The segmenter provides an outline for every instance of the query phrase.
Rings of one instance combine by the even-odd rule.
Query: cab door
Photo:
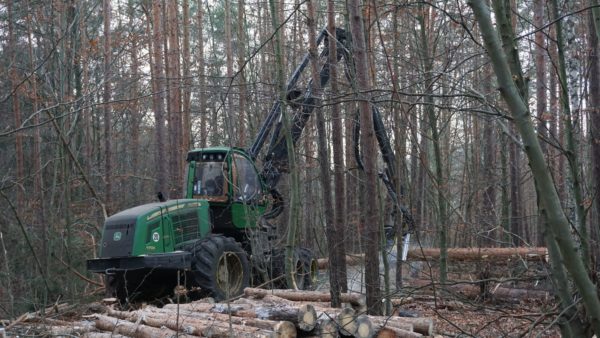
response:
[[[252,161],[242,154],[235,152],[232,157],[232,220],[235,227],[242,228],[255,227],[260,216],[265,212],[266,206],[266,202],[260,177]]]

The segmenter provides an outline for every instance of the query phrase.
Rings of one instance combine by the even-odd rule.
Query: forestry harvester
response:
[[[146,204],[122,211],[106,219],[103,230],[99,258],[87,260],[87,271],[104,274],[108,294],[118,298],[121,302],[171,295],[177,286],[186,288],[188,295],[192,298],[208,295],[220,300],[239,295],[249,285],[279,280],[279,286],[284,286],[284,250],[276,247],[276,232],[270,221],[281,213],[284,206],[283,198],[275,187],[288,166],[287,147],[282,124],[281,103],[278,99],[274,104],[250,148],[216,147],[191,150],[188,154],[184,190],[185,198]],[[309,62],[308,53],[291,76],[287,84],[289,106],[295,110],[290,132],[295,145],[318,102],[312,81],[308,81],[303,91],[298,88],[298,81]],[[398,202],[394,170],[395,158],[378,110],[373,106],[374,125],[385,166],[380,175],[392,201],[392,215],[402,214],[404,236],[412,226],[412,219],[407,209]],[[315,283],[318,268],[315,257],[308,248],[295,248],[293,258],[296,270],[294,277],[297,288],[308,289]],[[347,76],[353,73],[349,35],[343,29],[336,29],[338,61],[344,57]],[[328,47],[328,31],[323,29],[316,40],[321,49],[320,88],[324,87],[329,80]],[[257,170],[257,159],[270,134],[269,146],[262,159],[262,171]],[[397,231],[393,218],[386,227],[386,236],[393,237]],[[358,144],[359,125],[356,124],[354,142]],[[361,159],[356,146],[356,157],[360,167]]]

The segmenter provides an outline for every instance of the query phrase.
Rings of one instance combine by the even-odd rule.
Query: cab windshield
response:
[[[201,196],[210,199],[217,199],[226,198],[227,188],[227,183],[224,174],[224,163],[225,156],[222,154],[203,154],[202,159],[203,160],[196,163],[193,188],[193,194],[196,197]]]

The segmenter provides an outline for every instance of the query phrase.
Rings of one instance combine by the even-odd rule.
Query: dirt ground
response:
[[[447,337],[560,337],[559,329],[552,323],[554,310],[547,305],[527,303],[509,304],[504,303],[492,304],[474,304],[460,303],[460,307],[455,304],[447,306],[443,304],[437,305],[433,302],[415,302],[402,307],[406,310],[413,311],[420,316],[435,318],[435,330],[436,334]]]

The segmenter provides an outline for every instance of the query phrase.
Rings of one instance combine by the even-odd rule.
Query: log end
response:
[[[344,308],[336,317],[336,321],[340,327],[340,331],[343,335],[352,336],[356,333],[357,329],[356,314],[355,310],[351,308]]]
[[[275,336],[281,338],[293,338],[297,337],[297,333],[296,326],[292,323],[288,321],[279,321],[273,328],[274,333],[275,331]]]
[[[362,315],[358,317],[357,316],[356,323],[357,325],[356,336],[360,338],[370,338],[374,336],[374,331],[372,323],[368,316]]]
[[[317,314],[315,309],[313,305],[307,304],[303,304],[300,308],[298,312],[298,327],[303,331],[310,331],[314,329],[317,323]]]
[[[339,337],[338,327],[336,323],[332,320],[326,319],[328,320],[323,320],[320,325],[320,337],[325,338],[335,338]]]

